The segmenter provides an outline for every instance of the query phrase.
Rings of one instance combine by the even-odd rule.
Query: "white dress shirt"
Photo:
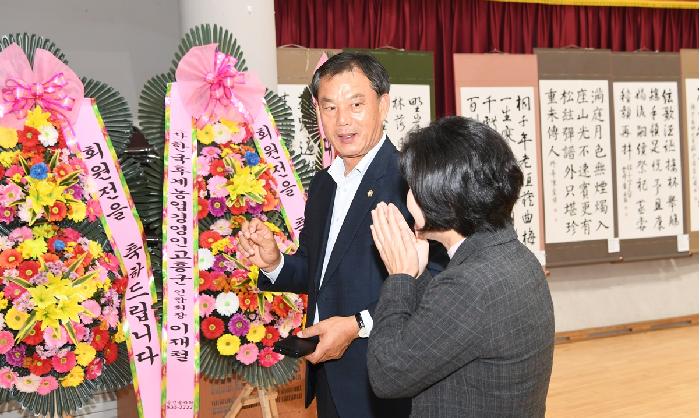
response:
[[[448,255],[451,260],[454,256],[456,252],[461,245],[466,239],[467,238],[464,238],[462,239],[447,250]]]
[[[349,173],[345,176],[345,165],[341,157],[336,157],[328,169],[328,173],[336,183],[336,192],[334,200],[328,239],[324,257],[319,287],[322,285],[328,263],[340,231],[348,212],[357,190],[368,168],[384,142],[388,140],[386,134],[357,164]],[[284,264],[284,256],[282,260],[273,271],[267,272],[261,270],[270,280],[274,284]],[[366,329],[370,332],[374,324],[369,311],[365,310],[360,313]],[[319,323],[319,311],[317,304],[313,324]]]

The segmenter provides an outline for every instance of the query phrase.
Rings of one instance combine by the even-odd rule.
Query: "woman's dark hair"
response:
[[[376,58],[368,54],[353,52],[342,52],[331,57],[316,70],[312,78],[311,87],[311,92],[314,98],[318,100],[318,90],[321,79],[328,76],[331,77],[344,72],[351,71],[356,68],[361,70],[371,83],[372,89],[376,92],[378,96],[389,93],[390,85],[388,72]]]
[[[428,127],[411,132],[403,145],[400,162],[402,174],[406,180],[425,218],[424,231],[444,231],[452,229],[465,237],[479,231],[491,231],[499,229],[510,223],[512,209],[519,196],[519,192],[523,182],[523,175],[513,154],[507,143],[496,131],[477,121],[457,116],[443,118],[431,123]]]

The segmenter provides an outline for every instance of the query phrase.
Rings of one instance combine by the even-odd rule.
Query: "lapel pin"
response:
[[[368,189],[367,195],[368,197],[372,197],[374,193],[374,192],[371,188],[369,191]]]

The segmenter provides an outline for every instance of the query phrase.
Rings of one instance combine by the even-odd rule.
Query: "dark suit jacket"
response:
[[[434,277],[425,273],[417,279],[407,275],[392,275],[386,280],[374,317],[374,327],[370,337],[368,359],[369,374],[373,389],[381,397],[413,397],[412,417],[544,417],[545,405],[552,365],[554,334],[554,318],[551,296],[541,266],[533,254],[519,242],[512,226],[495,232],[478,232],[464,241],[444,271]]]
[[[367,309],[372,315],[387,273],[373,243],[370,227],[372,221],[370,212],[381,201],[392,202],[408,217],[406,202],[407,186],[401,177],[398,165],[398,152],[388,139],[381,147],[363,177],[340,231],[328,264],[322,286],[318,288],[329,230],[336,187],[336,183],[325,170],[316,174],[310,185],[305,211],[305,224],[300,235],[300,245],[295,255],[284,255],[284,266],[273,286],[265,275],[260,275],[259,284],[260,289],[305,293],[309,294],[307,318],[308,325],[313,321],[317,304],[321,320],[334,316],[349,316]],[[367,368],[367,338],[358,338],[353,341],[341,359],[325,362],[324,366],[333,398],[340,417],[408,417],[411,400],[380,400],[373,394],[369,384]],[[310,367],[307,371],[306,405],[310,404],[314,396],[314,368]]]

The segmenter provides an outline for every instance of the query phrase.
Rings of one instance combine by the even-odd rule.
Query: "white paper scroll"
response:
[[[610,130],[608,80],[540,80],[540,106],[545,217],[545,234],[547,243],[561,243],[614,238],[614,224],[612,168]]]
[[[613,87],[615,120],[617,191],[619,234],[621,239],[643,238],[683,234],[682,163],[680,156],[679,108],[676,82],[614,82]]]
[[[698,176],[698,161],[700,158],[698,151],[699,127],[699,88],[698,79],[686,79],[685,87],[686,89],[685,95],[687,112],[686,121],[687,136],[689,141],[688,148],[687,162],[689,169],[690,195],[690,230],[695,231],[699,231],[698,210],[700,206]]]
[[[390,91],[390,103],[389,110],[385,125],[385,130],[389,138],[399,150],[405,136],[411,129],[425,127],[431,122],[431,118],[430,85],[392,84]]]
[[[294,137],[292,141],[287,143],[290,151],[297,155],[301,155],[310,166],[314,166],[319,145],[314,142],[303,125],[301,111],[301,96],[307,86],[304,84],[278,84],[278,95],[283,98],[291,109],[294,123]]]
[[[539,161],[539,154],[536,142],[535,95],[533,87],[462,87],[460,91],[461,99],[461,115],[482,122],[500,133],[510,146],[524,174],[524,183],[513,211],[514,226],[521,241],[535,254],[543,248],[540,232],[540,198],[538,189],[539,179],[538,171]]]

